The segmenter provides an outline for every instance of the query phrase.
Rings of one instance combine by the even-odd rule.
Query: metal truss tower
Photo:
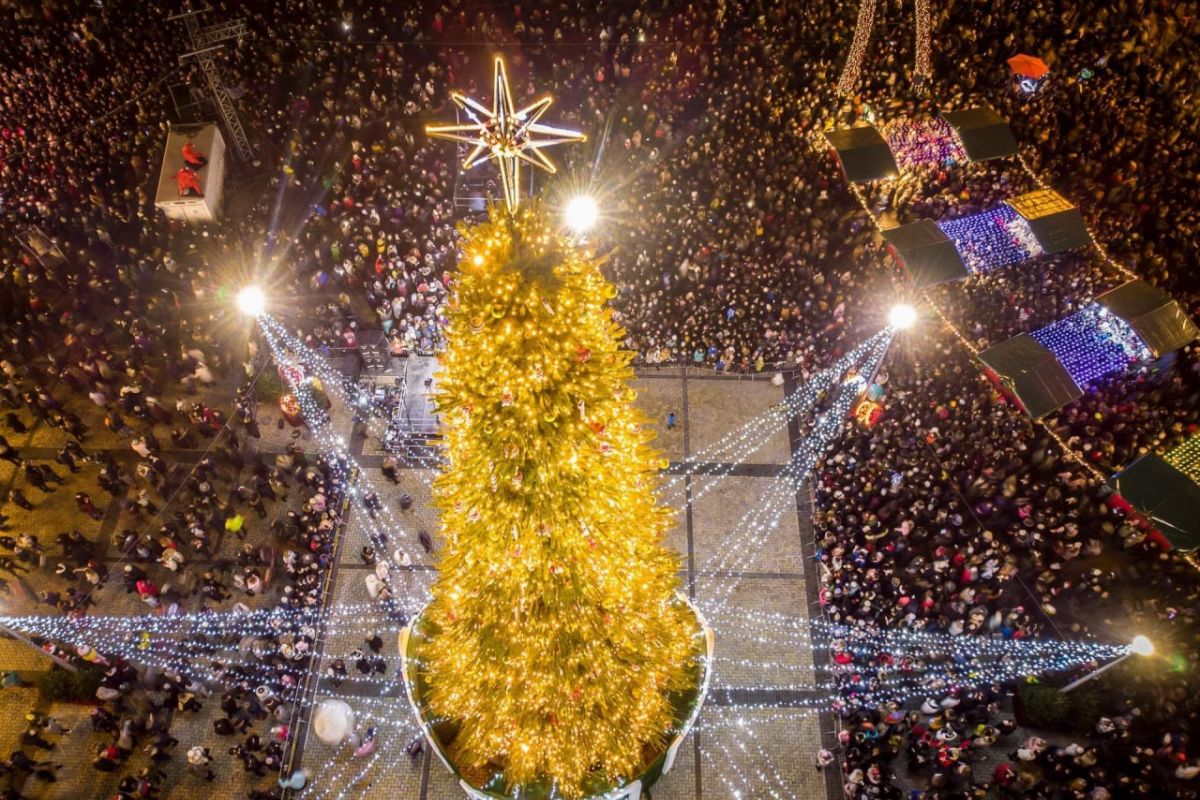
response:
[[[206,7],[170,16],[168,21],[182,20],[186,28],[193,50],[180,56],[178,60],[196,59],[208,85],[212,99],[220,115],[226,132],[240,161],[246,164],[253,160],[253,152],[237,112],[234,101],[225,85],[215,60],[215,53],[224,47],[222,42],[232,39],[240,40],[248,33],[244,20],[239,19],[220,23],[207,27],[201,27],[198,17],[211,9]]]

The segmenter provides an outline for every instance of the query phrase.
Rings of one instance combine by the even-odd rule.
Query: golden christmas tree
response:
[[[547,796],[580,797],[628,781],[645,768],[680,724],[679,699],[696,688],[703,639],[693,612],[677,598],[679,558],[662,543],[672,513],[656,501],[661,456],[648,445],[654,435],[633,404],[631,354],[618,349],[624,334],[605,305],[616,293],[592,260],[552,227],[543,208],[534,203],[511,215],[493,208],[489,221],[462,229],[464,256],[449,313],[449,335],[436,399],[445,429],[446,472],[434,484],[445,539],[438,577],[411,651],[429,712],[455,727],[447,749],[455,767],[475,785],[542,786]]]

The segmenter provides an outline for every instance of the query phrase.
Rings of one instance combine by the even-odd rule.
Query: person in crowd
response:
[[[511,44],[523,75],[513,91],[554,93],[564,126],[609,130],[603,168],[623,178],[611,201],[623,241],[602,267],[619,292],[610,305],[638,365],[753,373],[787,369],[801,382],[881,327],[880,300],[904,293],[867,215],[821,143],[824,127],[875,119],[903,154],[901,176],[862,188],[868,209],[887,224],[976,214],[1039,184],[1014,158],[969,165],[952,159],[935,112],[989,103],[1010,121],[1028,165],[1081,209],[1106,247],[1011,265],[930,295],[976,350],[1060,318],[1126,278],[1118,263],[1171,293],[1191,315],[1200,307],[1193,275],[1200,195],[1195,58],[1180,57],[1196,34],[1195,2],[933,3],[933,84],[911,89],[912,41],[888,34],[866,56],[853,97],[835,93],[857,17],[844,3],[743,0],[685,4],[608,0],[569,8],[542,0],[480,9],[460,0],[428,4],[346,3],[364,44],[299,0],[265,0],[238,7],[249,33],[222,57],[267,192],[245,198],[218,228],[171,225],[152,206],[171,97],[153,82],[174,68],[176,22],[109,4],[14,4],[0,69],[0,215],[7,231],[37,226],[55,239],[69,267],[33,257],[12,237],[0,238],[0,399],[11,441],[0,436],[0,456],[19,469],[0,517],[14,538],[40,527],[62,485],[75,497],[83,536],[23,545],[3,567],[39,583],[37,600],[68,616],[90,614],[107,583],[90,478],[114,499],[121,584],[155,613],[230,609],[240,600],[296,612],[321,608],[345,491],[343,463],[293,444],[272,461],[257,444],[271,428],[254,401],[264,342],[227,334],[225,267],[241,252],[279,262],[281,290],[313,301],[280,313],[305,344],[321,352],[356,345],[365,329],[381,329],[397,358],[441,349],[458,255],[457,155],[406,122],[447,117],[450,90],[486,88],[490,66],[472,44]],[[812,475],[821,610],[833,621],[862,630],[897,627],[1012,640],[1055,632],[1104,635],[1105,618],[1178,628],[1187,665],[1196,666],[1193,569],[1161,548],[1090,470],[1109,475],[1145,453],[1162,453],[1200,431],[1200,358],[1190,345],[1167,362],[1104,377],[1041,428],[1018,413],[951,335],[934,329],[917,348],[894,347],[885,366],[884,419],[869,429],[852,420]],[[847,645],[831,653],[841,697],[839,745],[817,756],[820,768],[839,767],[850,799],[898,796],[900,781],[926,799],[988,795],[1185,798],[1199,768],[1188,749],[1198,694],[1189,669],[1124,680],[1075,744],[1058,746],[1015,735],[1006,685],[958,693],[933,685],[916,708],[892,708],[859,690],[890,666]],[[249,738],[290,722],[294,691],[313,664],[312,637],[283,630],[247,644],[250,662],[193,665],[198,674],[164,677],[89,647],[108,662],[92,727],[113,740],[94,756],[96,769],[120,772],[138,745],[167,761],[172,747],[135,709],[168,700],[181,716],[220,706],[215,731]],[[402,618],[409,553],[375,529],[362,549],[370,597],[392,619]],[[1031,97],[1014,90],[1002,60],[1013,51],[1041,52],[1054,77]],[[251,776],[282,762],[243,743],[235,753],[188,755],[188,772],[205,779],[237,758]],[[356,658],[325,676],[332,683],[378,674],[382,637],[373,636]],[[200,196],[207,156],[189,143],[175,179],[180,195]],[[48,426],[54,435],[65,477],[28,460]],[[121,776],[121,793],[146,796],[164,784],[157,772]],[[56,768],[17,751],[8,768],[49,782]],[[891,31],[909,23],[910,9],[879,3]],[[1013,754],[992,770],[971,768],[984,748]],[[407,454],[393,453],[379,474],[399,484]],[[203,449],[182,470],[169,449]],[[590,154],[563,152],[568,169],[582,169]],[[246,376],[231,405],[213,397]],[[299,790],[309,777],[296,770],[283,783]],[[252,796],[278,796],[268,777]],[[418,529],[424,555],[434,550],[431,534]],[[967,260],[995,255],[983,244]]]

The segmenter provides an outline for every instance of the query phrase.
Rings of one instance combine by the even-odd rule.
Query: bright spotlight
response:
[[[237,295],[236,300],[239,310],[247,316],[258,317],[265,311],[266,297],[260,286],[250,285],[242,289]]]
[[[916,309],[912,306],[907,304],[900,304],[893,307],[889,313],[888,320],[891,326],[899,330],[907,329],[913,326],[916,322],[918,317]]]
[[[598,220],[598,208],[594,199],[586,195],[581,195],[570,200],[565,209],[565,220],[567,225],[577,232],[584,232],[592,228]]]
[[[1142,656],[1148,656],[1153,654],[1155,649],[1154,645],[1145,635],[1139,635],[1134,637],[1130,644],[1130,648],[1133,653]]]

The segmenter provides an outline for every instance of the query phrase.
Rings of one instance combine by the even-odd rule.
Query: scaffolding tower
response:
[[[193,50],[178,57],[180,61],[195,59],[207,83],[212,100],[221,118],[226,132],[239,161],[247,163],[253,160],[253,152],[237,112],[233,99],[223,81],[215,58],[216,52],[223,49],[225,41],[232,39],[241,40],[247,33],[245,21],[240,19],[223,22],[207,27],[201,27],[198,17],[211,9],[205,8],[187,11],[168,17],[170,21],[181,20],[184,24]]]

